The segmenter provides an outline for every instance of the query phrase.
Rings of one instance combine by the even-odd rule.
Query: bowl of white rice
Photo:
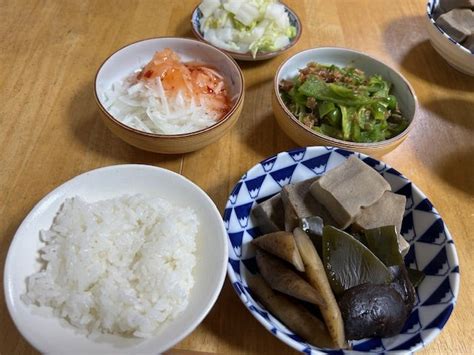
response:
[[[232,57],[211,45],[193,39],[173,37],[157,37],[138,41],[127,45],[112,53],[102,64],[97,71],[94,84],[95,97],[102,121],[112,132],[127,143],[144,150],[165,154],[178,154],[198,150],[216,141],[229,131],[238,120],[243,106],[245,86],[242,71]],[[226,99],[225,108],[214,99],[218,92],[223,92]],[[217,87],[213,85],[213,81],[220,81]],[[195,94],[197,89],[202,91],[197,97]],[[216,116],[216,110],[222,114]],[[195,72],[201,73],[194,77]],[[147,70],[151,66],[153,70]]]
[[[7,305],[12,318],[22,335],[41,353],[160,353],[170,348],[194,330],[209,312],[218,297],[224,281],[228,255],[225,228],[220,214],[212,200],[196,185],[182,176],[164,169],[145,165],[117,165],[90,171],[71,179],[48,194],[35,206],[19,227],[10,246],[5,264],[4,285]]]

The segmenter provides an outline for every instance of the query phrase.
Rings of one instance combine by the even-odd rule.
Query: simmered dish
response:
[[[192,272],[195,264],[196,239],[199,223],[196,213],[190,208],[178,207],[163,199],[138,194],[89,203],[78,197],[66,199],[58,212],[50,229],[39,234],[44,245],[38,254],[42,263],[42,269],[26,279],[27,289],[22,299],[27,305],[51,308],[55,316],[69,323],[81,332],[88,334],[105,333],[144,338],[153,336],[161,325],[176,316],[187,307],[189,295],[194,283]]]
[[[280,81],[279,89],[282,100],[294,116],[303,124],[309,128],[324,135],[342,140],[363,143],[377,142],[392,138],[406,129],[409,122],[400,111],[396,97],[391,94],[391,83],[385,80],[379,75],[368,76],[362,71],[353,67],[340,67],[333,65],[327,65],[311,62],[306,67],[299,70],[297,77]]]
[[[436,24],[440,27],[456,41],[474,53],[474,0],[440,0],[438,8],[435,11],[435,18]]]
[[[248,274],[247,280],[249,287],[266,308],[297,334],[315,346],[326,348],[349,348],[349,341],[370,337],[389,337],[400,333],[415,303],[415,288],[424,276],[421,272],[406,268],[403,258],[410,246],[400,234],[401,225],[405,209],[405,196],[395,194],[382,176],[355,156],[351,156],[347,161],[322,176],[285,186],[280,193],[256,205],[252,211],[252,216],[264,235],[254,239],[252,243],[256,248],[256,259],[259,275]]]
[[[156,53],[148,64],[123,80],[113,84],[104,94],[104,103],[107,110],[123,123],[131,127],[148,133],[167,134],[181,134],[200,130],[209,127],[223,118],[231,108],[231,102],[224,77],[215,69],[206,64],[194,62],[182,62],[178,54],[170,49],[165,49]]]

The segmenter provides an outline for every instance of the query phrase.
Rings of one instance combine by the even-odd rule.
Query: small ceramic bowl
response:
[[[307,147],[279,153],[258,163],[245,173],[232,189],[225,208],[223,218],[228,234],[228,247],[229,251],[228,276],[239,298],[252,315],[273,335],[291,347],[306,354],[359,354],[363,353],[390,354],[410,354],[426,346],[439,334],[451,315],[458,296],[460,281],[459,264],[455,245],[447,228],[438,212],[418,187],[399,172],[385,163],[362,154],[332,147]],[[283,186],[319,176],[343,163],[352,154],[377,171],[390,184],[392,191],[406,197],[405,212],[401,229],[402,236],[410,243],[410,248],[404,259],[407,266],[424,272],[425,277],[417,288],[415,305],[400,334],[387,338],[374,337],[351,342],[352,351],[346,350],[322,349],[308,343],[279,321],[254,295],[248,286],[247,279],[248,275],[258,273],[255,257],[255,249],[251,241],[262,234],[251,216],[251,211],[254,206],[280,192]]]
[[[76,354],[159,354],[173,346],[194,330],[209,312],[217,299],[224,282],[228,257],[225,229],[220,212],[206,193],[191,181],[180,175],[165,169],[144,165],[117,165],[90,171],[75,177],[58,187],[38,202],[19,227],[9,248],[5,264],[4,279],[5,300],[12,319],[23,336],[41,353],[56,354],[67,354],[72,352]],[[163,323],[154,337],[143,339],[114,335],[88,336],[77,332],[68,324],[51,315],[47,316],[26,305],[19,297],[26,291],[26,277],[40,270],[41,266],[38,257],[38,249],[45,245],[40,241],[39,232],[50,228],[57,211],[66,198],[78,196],[89,202],[118,197],[124,195],[142,194],[165,199],[178,206],[192,208],[201,222],[196,240],[196,264],[193,270],[194,285],[190,291],[188,306],[173,319]]]
[[[197,150],[216,141],[231,129],[239,118],[244,103],[244,77],[237,63],[229,56],[211,45],[192,39],[172,37],[161,37],[143,40],[125,46],[115,52],[105,60],[98,70],[95,79],[94,89],[96,102],[99,108],[103,122],[113,133],[126,142],[141,149],[158,153],[173,154],[184,153]],[[170,135],[149,133],[132,128],[124,124],[117,119],[105,108],[103,92],[114,83],[125,78],[137,69],[141,68],[148,63],[156,52],[166,48],[170,48],[177,53],[184,62],[195,61],[208,64],[217,69],[224,76],[228,89],[229,95],[232,99],[232,106],[230,110],[223,118],[213,125],[204,129],[188,133]]]
[[[467,48],[458,43],[452,38],[440,27],[435,23],[434,16],[437,8],[439,4],[439,0],[429,0],[427,4],[427,15],[425,19],[425,22],[432,46],[452,67],[466,74],[474,76],[474,53]]]
[[[272,104],[276,120],[284,132],[293,140],[301,146],[316,145],[334,146],[377,156],[381,156],[397,147],[407,136],[413,126],[416,115],[417,99],[413,88],[400,73],[374,58],[363,53],[348,49],[331,47],[315,48],[302,51],[291,57],[281,64],[277,71],[274,81]],[[334,64],[338,66],[352,66],[362,70],[369,75],[379,74],[386,80],[390,81],[393,86],[392,92],[397,98],[401,112],[410,122],[407,128],[397,136],[384,141],[372,143],[360,143],[344,141],[321,134],[309,128],[299,121],[284,104],[279,91],[279,84],[282,79],[289,79],[294,77],[298,74],[298,70],[305,67],[310,62],[317,62],[323,64]]]
[[[300,20],[296,13],[287,6],[283,4],[285,7],[286,12],[289,16],[290,24],[296,28],[296,36],[291,39],[290,43],[286,46],[276,51],[270,52],[258,52],[254,58],[250,52],[244,53],[237,52],[228,50],[220,49],[228,54],[237,60],[246,61],[257,61],[266,60],[277,56],[285,52],[295,45],[301,36],[302,32],[302,25]],[[197,6],[194,10],[191,17],[192,30],[194,34],[199,40],[207,43],[212,44],[204,39],[204,36],[200,29],[200,21],[202,17],[202,13]]]

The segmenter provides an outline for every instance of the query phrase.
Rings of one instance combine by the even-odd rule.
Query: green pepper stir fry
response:
[[[329,66],[311,62],[305,68],[300,70],[298,75],[291,80],[282,80],[279,86],[282,99],[291,112],[307,127],[328,136],[347,141],[368,143],[382,141],[397,135],[408,127],[408,120],[401,115],[396,97],[390,94],[391,83],[384,80],[379,74],[367,77],[363,71],[352,67],[345,67],[341,68],[334,65]]]

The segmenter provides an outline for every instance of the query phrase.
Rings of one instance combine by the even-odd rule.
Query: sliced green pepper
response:
[[[341,105],[340,108],[342,116],[342,129],[343,139],[345,140],[349,140],[351,131],[351,123],[350,113],[347,107]]]
[[[335,104],[329,101],[322,101],[322,102],[318,104],[318,109],[319,115],[321,118],[325,116],[336,109],[336,108]]]

